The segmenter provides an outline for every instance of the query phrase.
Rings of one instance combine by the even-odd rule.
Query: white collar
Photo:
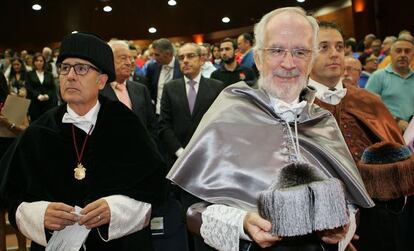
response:
[[[199,72],[199,74],[193,79],[191,80],[193,80],[197,83],[195,84],[199,84],[201,79],[201,72]],[[188,84],[188,82],[190,79],[188,77],[184,76],[185,83]]]
[[[72,110],[68,104],[67,107],[67,111],[64,115],[62,119],[63,124],[64,123],[71,123],[82,130],[88,133],[92,125],[95,126],[100,108],[101,106],[99,101],[98,100],[94,107],[93,107],[83,116],[79,116],[73,109]],[[92,129],[91,133],[94,130]]]
[[[307,102],[306,100],[299,102],[299,97],[292,102],[293,103],[288,103],[282,100],[269,95],[271,102],[275,112],[284,120],[288,122],[294,121],[297,117],[302,111],[305,106],[306,106]]]
[[[313,87],[317,90],[315,96],[320,100],[324,102],[332,105],[336,105],[340,103],[342,98],[346,95],[347,88],[344,88],[342,81],[342,77],[339,81],[335,86],[336,91],[329,90],[329,87],[310,78],[309,77],[308,85]]]

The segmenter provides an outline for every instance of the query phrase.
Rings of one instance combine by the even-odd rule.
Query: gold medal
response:
[[[79,162],[77,166],[74,170],[74,175],[75,179],[80,180],[84,179],[86,175],[86,168],[84,168],[84,166],[80,163]]]

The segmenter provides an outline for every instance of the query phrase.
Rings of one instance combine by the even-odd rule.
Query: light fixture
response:
[[[297,0],[297,2],[301,3],[305,2],[305,0]]]
[[[178,3],[174,0],[169,0],[168,3],[168,5],[173,6],[174,6]]]
[[[40,8],[42,8],[40,4],[33,4],[32,7],[33,10],[38,11],[42,9]]]
[[[151,27],[147,30],[151,33],[156,33],[157,31],[158,30],[154,27]]]
[[[223,17],[222,20],[223,23],[229,23],[230,22],[230,18],[228,17]]]
[[[75,30],[70,33],[74,34],[79,32]]]
[[[111,12],[112,11],[112,7],[108,5],[109,6],[105,6],[103,9],[103,11],[107,12]]]

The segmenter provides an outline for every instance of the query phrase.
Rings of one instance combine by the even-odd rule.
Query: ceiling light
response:
[[[79,32],[75,30],[70,33],[74,34]]]
[[[154,27],[151,27],[147,30],[151,33],[156,33],[157,31],[158,30]]]
[[[168,5],[173,6],[174,6],[178,3],[174,0],[169,0],[168,3]]]
[[[40,8],[42,8],[40,4],[33,4],[32,7],[32,9],[38,11],[42,9]]]
[[[223,23],[229,23],[230,22],[230,18],[228,17],[223,17],[222,20]]]
[[[305,0],[298,0],[296,1],[301,3],[305,2]]]
[[[110,6],[105,6],[103,9],[103,11],[107,12],[111,12],[112,11],[112,7]]]

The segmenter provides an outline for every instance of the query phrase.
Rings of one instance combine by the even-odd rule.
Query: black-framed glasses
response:
[[[72,65],[70,64],[64,63],[60,63],[62,64],[57,64],[57,69],[58,73],[62,75],[66,75],[69,74],[71,68],[73,67],[74,70],[77,75],[85,75],[90,71],[88,70],[92,69],[100,73],[102,72],[97,68],[91,65],[87,64],[82,64],[80,63]]]
[[[263,50],[269,57],[277,59],[282,58],[286,56],[288,52],[292,55],[292,57],[299,59],[305,59],[309,58],[312,52],[312,50],[304,48],[299,48],[287,49],[280,47],[272,47],[268,48],[264,48],[260,49]]]
[[[184,61],[184,60],[186,56],[189,60],[194,59],[194,58],[199,56],[198,54],[194,53],[190,53],[186,54],[178,55],[177,57],[179,61]]]

